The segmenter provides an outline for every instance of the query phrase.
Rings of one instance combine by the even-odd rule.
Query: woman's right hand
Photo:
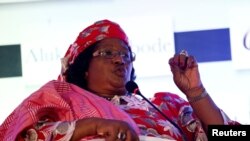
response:
[[[89,136],[97,135],[102,137],[106,140],[104,141],[139,141],[139,138],[137,134],[133,128],[126,122],[125,121],[108,119],[98,118],[93,118],[87,118],[81,119],[76,122],[76,125],[74,133],[71,140],[72,141],[80,140],[82,138]],[[120,136],[120,140],[119,138]]]

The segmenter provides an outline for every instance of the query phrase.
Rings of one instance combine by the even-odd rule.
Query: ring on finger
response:
[[[126,134],[122,132],[120,132],[117,134],[117,138],[122,141],[124,141],[126,138]]]
[[[184,56],[188,57],[188,52],[186,50],[182,50],[180,53],[180,55],[184,55]]]

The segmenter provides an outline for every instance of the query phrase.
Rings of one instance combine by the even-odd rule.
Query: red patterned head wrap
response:
[[[74,63],[75,58],[83,51],[87,48],[89,47],[96,42],[102,40],[106,38],[118,38],[122,40],[126,43],[128,44],[128,40],[127,36],[121,27],[116,23],[106,19],[104,20],[98,21],[86,28],[81,32],[79,34],[77,38],[73,44],[71,44],[66,53],[64,57],[61,61],[62,63],[62,71],[60,77],[59,75],[59,80],[65,81],[63,75],[68,68],[69,65],[73,63]]]

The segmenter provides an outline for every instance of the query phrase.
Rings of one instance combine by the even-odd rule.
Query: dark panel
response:
[[[231,60],[230,38],[229,30],[230,29],[226,28],[224,29],[204,30],[199,31],[181,32],[175,32],[174,36],[175,38],[175,52],[179,52],[184,49],[187,50],[190,55],[194,55],[196,58],[198,62],[202,62],[217,61]]]
[[[22,76],[22,71],[21,56],[20,45],[3,45],[5,46],[0,46],[0,78],[5,77],[11,77]]]

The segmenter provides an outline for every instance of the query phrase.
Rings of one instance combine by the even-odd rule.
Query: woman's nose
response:
[[[112,62],[116,64],[125,64],[125,62],[124,58],[120,55],[117,55],[113,57]]]

